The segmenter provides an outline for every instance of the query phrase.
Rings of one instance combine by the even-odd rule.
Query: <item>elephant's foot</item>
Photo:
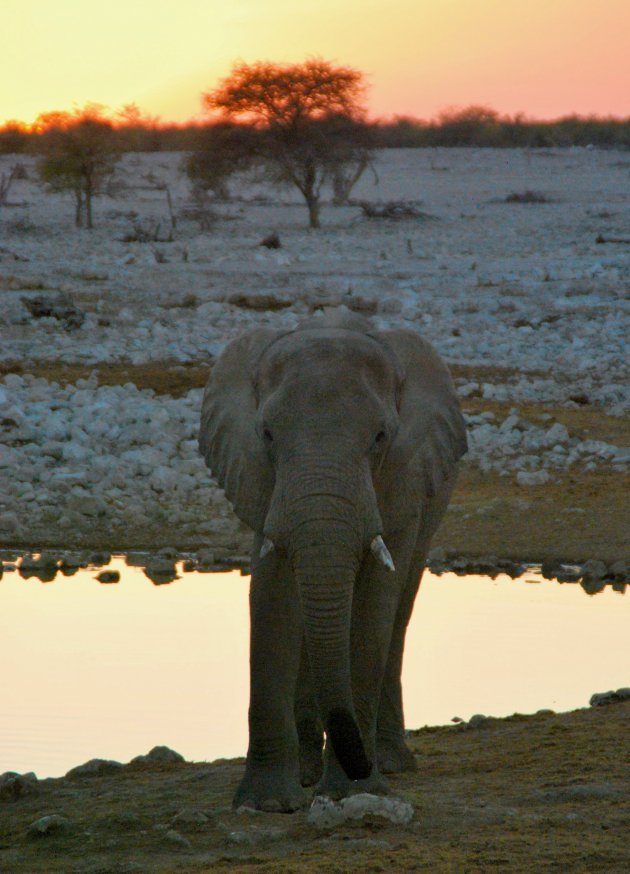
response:
[[[384,774],[388,774],[397,773],[405,771],[417,771],[417,764],[414,755],[408,747],[403,739],[377,738],[376,744],[378,768]]]
[[[286,767],[282,766],[248,767],[233,799],[233,807],[236,809],[242,806],[268,812],[291,813],[305,807],[308,802],[308,796],[292,773],[287,773]]]
[[[350,780],[340,768],[334,768],[327,768],[315,791],[317,795],[323,795],[336,800],[352,795],[366,793],[377,795],[389,795],[389,782],[378,769],[374,768],[368,778],[357,780]]]

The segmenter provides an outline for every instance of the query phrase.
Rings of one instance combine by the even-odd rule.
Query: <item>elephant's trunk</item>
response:
[[[356,721],[351,688],[350,638],[353,591],[358,570],[371,541],[382,529],[368,466],[359,462],[343,466],[333,452],[325,453],[320,450],[319,456],[306,465],[304,452],[298,455],[301,462],[299,468],[289,463],[279,467],[274,498],[265,529],[265,536],[285,550],[293,569],[301,602],[306,646],[321,716],[330,742],[341,765],[351,779],[362,779],[369,775],[371,768]]]
[[[350,631],[353,587],[357,568],[352,556],[340,556],[338,548],[327,543],[313,543],[307,546],[298,547],[293,555],[293,565],[302,607],[307,651],[321,715],[328,736],[338,760],[350,779],[363,779],[370,775],[371,768],[357,724],[352,700],[350,654]]]

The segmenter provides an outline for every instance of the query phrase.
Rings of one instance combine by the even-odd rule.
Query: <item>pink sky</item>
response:
[[[549,118],[574,113],[630,117],[630,0],[392,0],[230,0],[110,0],[107,4],[88,0],[3,0],[3,50],[0,56],[0,122],[13,117],[30,122],[41,112],[98,102],[114,109],[135,101],[146,112],[179,122],[200,114],[200,92],[211,89],[236,60],[294,62],[314,55],[364,71],[369,85],[369,108],[372,116],[409,115],[428,119],[449,106],[487,105],[505,113],[523,112],[530,117]]]

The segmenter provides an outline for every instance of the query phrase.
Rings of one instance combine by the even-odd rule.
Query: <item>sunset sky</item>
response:
[[[446,107],[483,104],[509,114],[521,111],[530,117],[552,118],[569,113],[630,116],[630,0],[227,0],[17,0],[1,0],[3,38],[0,59],[0,123],[12,118],[30,122],[41,112],[97,102],[116,109],[129,102],[167,121],[182,121],[200,114],[200,92],[211,89],[236,60],[295,62],[314,55],[364,71],[369,87],[368,106],[371,117],[402,115],[430,118]]]

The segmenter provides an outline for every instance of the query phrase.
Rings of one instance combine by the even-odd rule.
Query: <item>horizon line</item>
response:
[[[596,112],[585,113],[574,111],[570,111],[549,117],[530,116],[523,110],[517,110],[511,113],[497,110],[489,105],[481,103],[449,104],[430,117],[422,117],[407,113],[395,113],[388,115],[364,116],[363,120],[369,125],[386,125],[395,124],[402,121],[421,126],[442,125],[448,122],[450,115],[455,120],[468,111],[477,110],[493,116],[489,121],[527,125],[544,124],[553,124],[568,120],[578,120],[584,122],[599,122],[626,123],[630,122],[630,115],[601,114]],[[109,122],[114,122],[116,127],[137,127],[149,129],[180,128],[209,125],[227,119],[207,114],[193,115],[184,120],[167,119],[148,113],[140,115],[136,121],[127,121],[123,118],[117,120],[116,116],[121,110],[112,109],[106,105],[88,101],[82,108],[75,104],[71,109],[42,110],[31,122],[12,117],[0,121],[0,132],[14,127],[28,134],[36,133],[34,129],[39,119],[49,114],[74,115],[93,109],[95,115]],[[139,109],[135,103],[122,106],[134,106]]]

